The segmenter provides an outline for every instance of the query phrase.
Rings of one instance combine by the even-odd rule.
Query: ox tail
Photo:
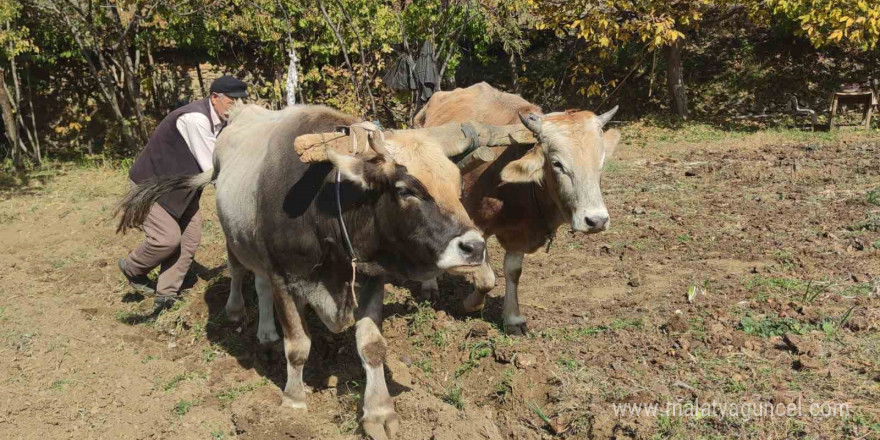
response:
[[[117,229],[117,233],[125,233],[127,229],[133,229],[140,228],[146,219],[153,204],[157,202],[161,197],[174,191],[200,189],[206,186],[216,178],[215,169],[210,169],[200,174],[194,175],[166,176],[153,178],[132,188],[119,203],[113,216],[122,214]]]

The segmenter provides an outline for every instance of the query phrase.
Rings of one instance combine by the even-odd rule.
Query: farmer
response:
[[[119,268],[135,291],[155,296],[155,313],[171,306],[179,297],[179,292],[191,264],[201,237],[202,218],[199,212],[200,191],[179,190],[166,195],[153,204],[142,228],[146,235],[144,242],[118,263]],[[226,124],[229,111],[235,100],[248,97],[246,83],[230,76],[222,76],[212,83],[209,96],[174,110],[162,120],[132,166],[129,175],[132,184],[140,184],[157,176],[198,174],[214,167],[212,161],[216,137]],[[160,269],[156,289],[149,286],[148,273],[159,265]]]

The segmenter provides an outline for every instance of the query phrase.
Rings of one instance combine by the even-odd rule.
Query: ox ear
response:
[[[532,182],[539,183],[543,180],[545,159],[543,151],[540,145],[536,145],[521,158],[508,164],[503,169],[501,173],[501,178],[503,182],[514,183],[527,183]]]
[[[619,131],[615,129],[612,129],[605,132],[602,137],[604,152],[605,162],[612,157],[615,151],[621,136]]]
[[[366,179],[365,166],[365,161],[355,156],[338,153],[331,149],[326,149],[327,159],[339,170],[342,178],[356,184],[365,189],[369,189],[370,186]],[[330,177],[335,179],[335,176]]]

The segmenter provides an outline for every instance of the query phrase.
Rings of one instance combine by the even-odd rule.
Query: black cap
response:
[[[210,89],[210,93],[221,93],[231,98],[245,98],[248,96],[246,83],[238,79],[231,76],[222,76],[212,82]]]

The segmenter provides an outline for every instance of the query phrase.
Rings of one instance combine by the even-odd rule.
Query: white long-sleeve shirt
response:
[[[210,119],[201,113],[196,112],[183,114],[177,119],[176,126],[195,158],[199,166],[203,172],[213,168],[213,156],[216,140],[216,136],[222,127],[223,122],[217,114],[212,104],[209,101],[210,115]]]

